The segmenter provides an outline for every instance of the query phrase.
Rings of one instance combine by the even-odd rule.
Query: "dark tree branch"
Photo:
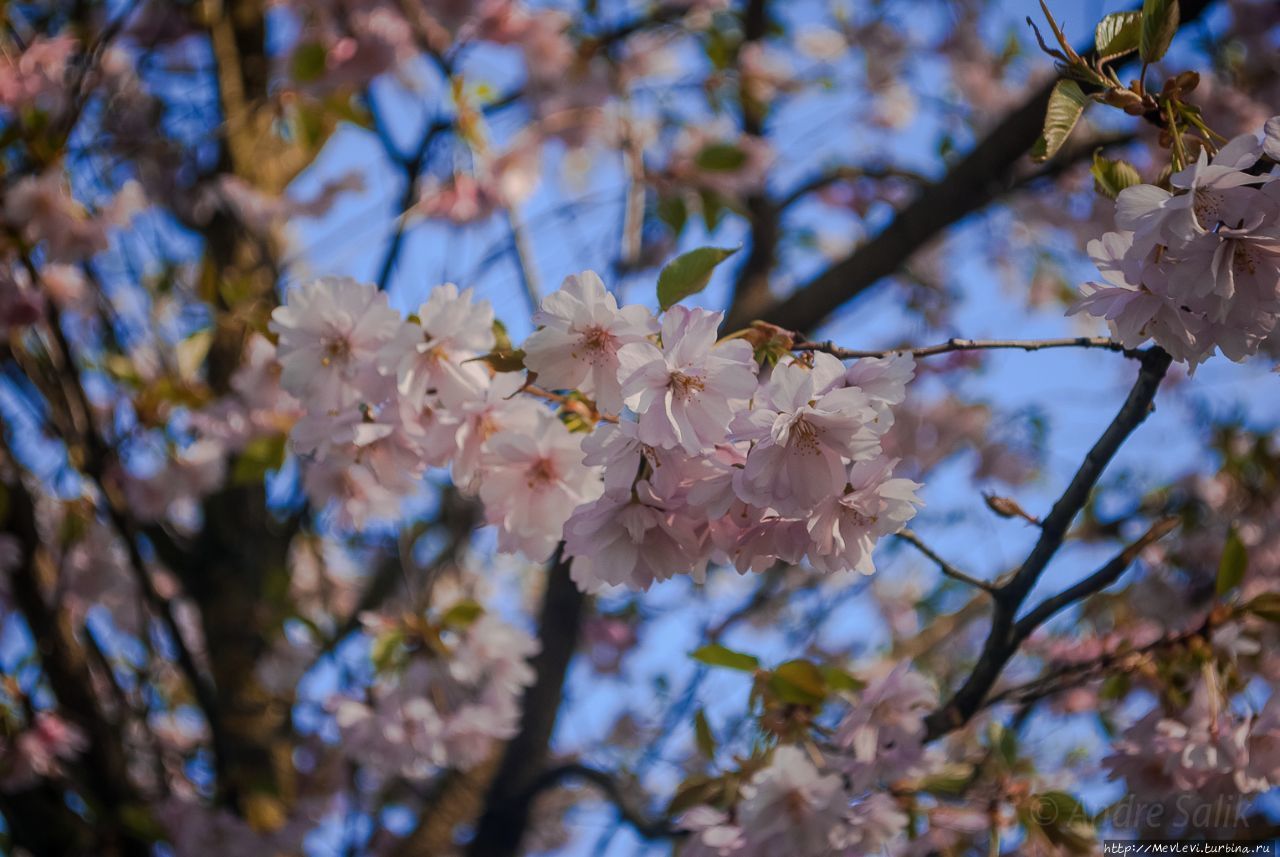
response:
[[[1016,620],[1018,612],[1050,561],[1062,545],[1071,522],[1083,507],[1106,466],[1127,439],[1149,414],[1158,388],[1171,363],[1169,354],[1156,346],[1142,353],[1139,376],[1119,412],[1089,452],[1065,491],[1044,519],[1037,543],[1021,566],[996,592],[991,628],[978,661],[968,678],[949,700],[926,718],[927,738],[933,740],[966,724],[981,707],[1007,662],[1012,658],[1025,635],[1020,633]]]
[[[88,740],[82,770],[88,798],[94,811],[95,845],[108,855],[148,855],[149,845],[122,823],[122,813],[138,800],[128,778],[124,747],[118,724],[106,716],[94,694],[89,662],[67,617],[47,603],[45,593],[54,576],[53,561],[43,544],[37,523],[34,499],[25,485],[5,439],[0,439],[1,466],[13,473],[2,484],[7,501],[3,525],[20,546],[20,559],[9,576],[13,597],[34,640],[44,674],[62,713],[83,732]],[[43,841],[56,840],[63,832],[32,830]],[[26,824],[10,819],[11,830],[26,832]]]
[[[549,744],[562,698],[567,669],[579,639],[581,621],[587,609],[587,599],[570,577],[570,564],[559,549],[554,557],[540,613],[538,635],[542,649],[532,662],[536,675],[535,683],[526,690],[522,700],[522,714],[519,732],[503,749],[501,760],[486,797],[484,809],[476,825],[474,837],[466,850],[467,857],[511,857],[517,853],[530,819],[530,788],[544,772],[549,753]]]
[[[1072,604],[1100,591],[1117,581],[1129,566],[1144,549],[1173,531],[1180,521],[1175,517],[1167,517],[1155,523],[1138,539],[1132,543],[1092,574],[1058,594],[1044,600],[1015,624],[1014,634],[1021,641],[1054,615]]]

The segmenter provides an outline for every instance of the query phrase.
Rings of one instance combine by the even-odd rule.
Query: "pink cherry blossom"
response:
[[[363,284],[349,278],[322,278],[290,290],[283,305],[273,310],[270,328],[279,336],[278,357],[282,368],[281,383],[285,390],[313,408],[338,409],[361,402],[379,402],[387,395],[388,383],[377,367],[378,355],[391,341],[405,337],[409,330],[400,315],[388,305],[387,296],[371,284]]]
[[[541,327],[527,338],[523,347],[526,367],[538,374],[541,385],[553,389],[576,389],[593,398],[603,411],[615,414],[622,409],[618,351],[625,345],[642,342],[657,331],[657,323],[645,308],[634,305],[619,308],[614,296],[606,291],[603,283],[595,273],[589,271],[567,277],[559,290],[546,297],[532,321]]]
[[[647,590],[654,581],[666,580],[677,574],[699,575],[705,564],[700,548],[700,539],[687,517],[663,507],[646,482],[637,483],[634,497],[607,495],[577,509],[565,524],[565,553],[572,558],[572,577],[585,591],[595,591],[606,585],[624,586],[633,589]]]
[[[403,336],[391,340],[380,355],[382,372],[397,376],[400,393],[414,404],[423,402],[429,391],[449,408],[477,397],[487,378],[485,368],[474,358],[493,349],[495,341],[493,309],[487,300],[475,301],[472,289],[459,290],[452,282],[434,288],[417,313],[421,336],[408,340]]]
[[[856,570],[864,574],[874,573],[873,551],[878,539],[901,530],[916,513],[916,507],[922,503],[914,493],[923,486],[910,480],[890,477],[896,462],[889,458],[853,463],[850,468],[845,493],[826,497],[815,509],[807,524],[808,531],[813,543],[808,552],[810,563],[824,571]]]
[[[654,447],[680,447],[694,455],[724,440],[736,403],[747,400],[755,390],[755,364],[751,345],[739,339],[717,344],[716,339],[722,313],[676,306],[665,312],[662,323],[662,349],[647,342],[633,342],[619,350],[621,389],[626,405],[638,415],[638,435],[641,441]]]
[[[742,789],[743,798],[738,807],[737,820],[753,853],[761,855],[786,853],[800,857],[820,857],[831,853],[842,838],[849,807],[849,797],[840,776],[834,773],[822,773],[798,747],[788,745],[776,748],[769,765],[754,776]]]
[[[741,499],[759,506],[772,506],[784,514],[805,515],[826,497],[839,494],[844,487],[846,463],[850,460],[872,459],[880,450],[878,434],[884,427],[875,423],[876,411],[867,395],[857,388],[844,387],[822,392],[844,375],[844,366],[830,355],[816,354],[813,369],[794,362],[777,366],[756,397],[753,409],[737,412],[732,423],[733,437],[753,444],[743,469],[736,477],[735,487]]]
[[[559,420],[544,412],[531,432],[499,432],[488,441],[482,463],[484,470],[479,492],[484,503],[488,522],[499,526],[499,548],[505,551],[521,551],[532,560],[541,561],[550,556],[574,508],[599,496],[603,488],[596,470],[584,464],[580,438],[570,433]]]

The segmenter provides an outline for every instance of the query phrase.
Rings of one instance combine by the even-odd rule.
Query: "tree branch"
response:
[[[588,599],[571,579],[569,560],[563,556],[561,546],[553,560],[540,612],[538,635],[542,649],[532,662],[536,675],[535,683],[525,690],[519,733],[505,745],[499,766],[486,797],[484,809],[476,825],[474,837],[466,850],[467,857],[511,857],[517,853],[530,819],[530,787],[544,772],[551,738],[562,697],[568,667],[579,638],[581,621],[587,609]]]
[[[1019,641],[1026,638],[1038,627],[1058,612],[1074,603],[1102,590],[1116,581],[1143,550],[1174,530],[1180,519],[1171,516],[1162,519],[1154,524],[1140,537],[1092,574],[1053,597],[1047,598],[1016,623],[1014,633]]]
[[[912,530],[904,530],[894,535],[899,539],[912,545],[924,556],[934,562],[943,574],[958,581],[977,588],[990,594],[994,594],[997,590],[994,584],[973,577],[957,568],[944,559],[930,548]]]
[[[1017,613],[1049,562],[1062,545],[1071,522],[1083,507],[1106,466],[1130,435],[1150,412],[1158,388],[1171,363],[1171,357],[1163,349],[1152,347],[1142,353],[1142,364],[1139,376],[1120,410],[1088,454],[1065,491],[1044,519],[1036,545],[1016,572],[996,592],[991,628],[978,662],[961,688],[943,705],[926,718],[927,740],[933,740],[966,724],[979,709],[1008,661],[1015,653],[1021,641],[1015,622]]]
[[[1143,352],[1127,348],[1121,343],[1106,337],[1070,337],[1055,339],[1033,340],[977,340],[953,338],[943,343],[929,346],[893,348],[876,350],[859,350],[840,347],[830,341],[816,342],[800,342],[791,348],[796,351],[815,351],[831,354],[841,359],[852,359],[874,357],[885,357],[893,354],[906,353],[918,358],[960,351],[989,350],[1021,350],[1029,352],[1046,349],[1075,347],[1111,350],[1132,358],[1140,358]]]

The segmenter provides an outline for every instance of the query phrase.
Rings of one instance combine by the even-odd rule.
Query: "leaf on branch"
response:
[[[759,668],[759,660],[754,656],[729,649],[719,644],[711,644],[700,647],[689,656],[695,660],[708,665],[721,667],[746,672],[753,672]]]
[[[679,196],[674,195],[661,198],[657,205],[657,217],[669,227],[675,236],[680,236],[688,219],[688,208],[683,198]]]
[[[1130,11],[1106,15],[1095,27],[1095,48],[1099,61],[1104,63],[1138,50],[1143,17],[1140,11]]]
[[[1232,527],[1229,531],[1219,565],[1216,582],[1216,594],[1220,597],[1235,589],[1242,582],[1248,563],[1247,550],[1236,529]]]
[[[497,350],[473,359],[485,362],[497,373],[516,372],[522,371],[526,368],[524,363],[525,353],[522,349],[511,349],[509,350]]]
[[[769,680],[769,688],[781,701],[793,704],[812,706],[820,706],[827,696],[826,681],[817,666],[807,660],[793,660],[782,664],[774,670]]]
[[[195,333],[178,343],[175,348],[177,367],[180,379],[188,384],[196,381],[201,368],[213,342],[214,336],[212,330],[203,330]]]
[[[1050,97],[1042,134],[1031,150],[1031,158],[1037,162],[1043,162],[1054,156],[1066,141],[1083,113],[1088,100],[1078,83],[1072,80],[1060,80],[1054,87]]]
[[[732,172],[741,169],[747,161],[747,155],[741,148],[730,143],[711,143],[702,148],[697,154],[694,159],[696,165],[703,170],[719,172]]]
[[[846,670],[832,666],[822,667],[822,673],[827,685],[831,690],[839,692],[858,692],[867,686],[866,682]]]
[[[485,612],[483,606],[475,600],[465,599],[454,604],[444,612],[440,619],[441,624],[446,627],[457,628],[467,628]]]
[[[1270,622],[1280,623],[1280,591],[1271,593],[1264,593],[1249,601],[1244,607],[1244,611]]]
[[[702,247],[680,255],[666,265],[658,276],[657,295],[661,309],[665,311],[688,296],[699,293],[708,283],[716,267],[722,262],[737,252],[737,248]]]
[[[694,716],[694,725],[696,745],[700,753],[708,759],[713,759],[716,749],[716,742],[705,713],[705,709],[699,708]]]
[[[301,83],[309,83],[318,80],[325,74],[327,65],[327,50],[322,44],[315,42],[308,42],[300,45],[296,48],[291,59],[291,69],[294,79]]]
[[[1111,199],[1115,199],[1121,191],[1128,187],[1143,183],[1137,168],[1122,159],[1109,159],[1102,156],[1099,149],[1094,155],[1091,173],[1095,180],[1095,188],[1097,192]]]
[[[967,763],[949,763],[940,770],[921,781],[920,789],[931,794],[955,797],[963,795],[964,791],[972,783],[974,771],[972,765]]]
[[[1139,48],[1140,56],[1144,63],[1158,62],[1165,54],[1179,25],[1180,12],[1178,0],[1144,0],[1142,14]]]

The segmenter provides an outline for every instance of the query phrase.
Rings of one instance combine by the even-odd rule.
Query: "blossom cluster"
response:
[[[642,589],[680,573],[700,578],[710,561],[732,564],[744,572],[804,558],[820,570],[873,572],[872,551],[878,538],[899,530],[916,513],[918,484],[892,475],[895,462],[883,455],[881,441],[915,371],[910,356],[863,359],[848,366],[823,352],[784,359],[763,368],[745,338],[717,338],[723,314],[676,305],[657,318],[643,305],[620,306],[597,275],[587,272],[569,277],[533,317],[537,328],[516,352],[523,364],[514,367],[499,359],[492,306],[450,283],[436,288],[414,316],[405,320],[372,285],[328,277],[292,290],[273,314],[283,390],[304,404],[305,414],[292,429],[292,447],[307,459],[303,485],[317,506],[338,497],[349,520],[395,516],[402,500],[417,490],[427,468],[449,466],[458,489],[481,498],[487,522],[497,527],[499,549],[544,561],[562,540],[578,585],[591,590],[610,584]]]
[[[1130,792],[1145,798],[1158,800],[1176,796],[1194,795],[1207,801],[1219,796],[1264,794],[1280,786],[1280,698],[1273,693],[1260,713],[1246,715],[1232,710],[1219,689],[1204,681],[1196,686],[1189,705],[1175,716],[1168,716],[1159,706],[1125,730],[1104,762],[1113,779],[1124,779]]]
[[[1280,168],[1280,116],[1267,121],[1263,139],[1247,134],[1230,141],[1211,158],[1203,148],[1196,162],[1169,177],[1170,190],[1144,183],[1122,189],[1116,201],[1116,231],[1090,242],[1087,249],[1106,282],[1089,282],[1083,288],[1085,295],[1071,310],[1107,319],[1124,345],[1135,348],[1151,338],[1177,359],[1198,365],[1218,350],[1237,362],[1257,352],[1280,318]]]
[[[488,614],[477,617],[461,629],[428,630],[435,651],[412,651],[413,647],[396,644],[400,636],[396,629],[389,629],[394,663],[389,665],[383,680],[374,685],[367,700],[343,698],[332,703],[345,754],[388,776],[422,779],[444,768],[466,770],[485,760],[495,742],[515,735],[520,716],[520,694],[535,678],[527,659],[538,651],[538,642],[525,632]]]
[[[905,828],[909,819],[884,786],[926,773],[929,762],[924,746],[924,714],[937,703],[936,692],[922,676],[900,667],[868,686],[837,728],[832,746],[825,754],[786,744],[775,749],[767,766],[756,772],[740,790],[740,800],[726,808],[701,805],[690,810],[681,818],[681,827],[692,834],[681,852],[682,857],[750,857],[779,854],[813,857],[831,854],[877,854]]]

